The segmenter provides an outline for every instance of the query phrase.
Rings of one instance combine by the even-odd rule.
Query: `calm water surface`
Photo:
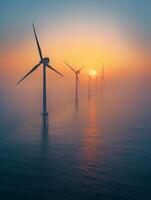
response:
[[[108,102],[104,101],[100,98],[93,98],[91,102],[86,101],[82,101],[77,109],[72,101],[68,104],[52,109],[49,109],[50,115],[50,124],[49,129],[41,127],[40,120],[39,111],[34,103],[27,110],[22,104],[21,108],[16,105],[11,107],[7,107],[7,101],[1,105],[0,148],[0,193],[1,199],[17,199],[58,200],[62,199],[81,200],[85,199],[90,200],[139,200],[151,200],[151,125],[149,122],[150,113],[148,110],[148,118],[143,112],[147,107],[142,107],[142,110],[135,112],[130,108],[128,112],[124,109],[125,103],[119,105],[112,100]]]

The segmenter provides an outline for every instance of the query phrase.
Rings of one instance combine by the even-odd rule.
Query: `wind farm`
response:
[[[138,0],[127,1],[67,0],[56,1],[52,0],[10,1],[6,0],[0,2],[0,22],[1,26],[0,39],[0,181],[0,199],[5,200],[106,200],[151,200],[150,188],[151,184],[151,149],[150,145],[151,139],[151,86],[151,44],[151,20],[151,2]]]

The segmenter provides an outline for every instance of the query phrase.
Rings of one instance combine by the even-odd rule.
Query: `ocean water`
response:
[[[20,96],[10,92],[3,93],[0,106],[1,111],[0,124],[0,198],[6,200],[19,199],[26,200],[30,199],[43,200],[61,200],[140,200],[147,200],[151,199],[151,125],[150,121],[151,117],[150,106],[150,98],[142,98],[143,94],[131,92],[124,95],[114,91],[114,95],[110,91],[102,95],[98,94],[92,96],[90,103],[86,97],[82,97],[78,107],[75,107],[73,99],[69,97],[69,100],[48,101],[49,119],[49,128],[41,126],[40,117],[41,104],[36,100],[40,98],[40,95],[35,96],[30,92]]]

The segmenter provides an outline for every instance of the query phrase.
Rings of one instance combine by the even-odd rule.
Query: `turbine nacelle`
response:
[[[77,76],[79,73],[80,75],[80,70],[76,71]]]
[[[40,62],[42,64],[47,65],[49,62],[49,58],[47,57],[43,58],[42,58]]]

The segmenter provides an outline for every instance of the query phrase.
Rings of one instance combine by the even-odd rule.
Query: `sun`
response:
[[[89,73],[91,77],[96,77],[97,74],[95,70],[91,70]]]

